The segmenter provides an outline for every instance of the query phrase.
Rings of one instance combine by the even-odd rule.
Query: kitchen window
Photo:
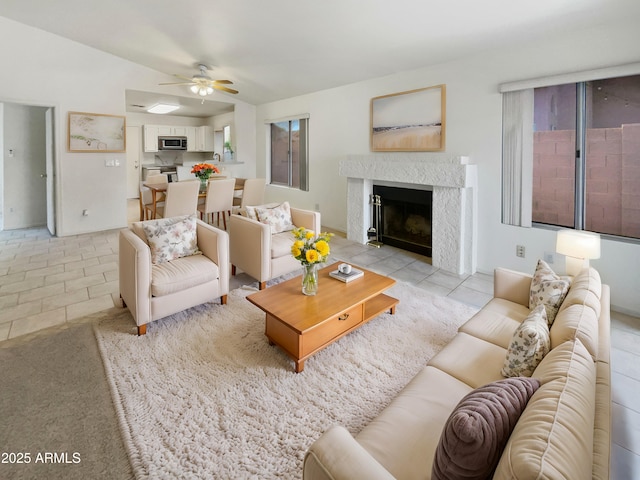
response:
[[[640,238],[640,75],[627,75],[568,83],[554,84],[507,92],[503,98],[503,223],[524,226],[548,226],[580,229],[635,240]]]
[[[284,119],[268,122],[270,143],[270,184],[284,186],[305,191],[309,191],[308,170],[308,152],[309,120],[308,116],[298,116]]]

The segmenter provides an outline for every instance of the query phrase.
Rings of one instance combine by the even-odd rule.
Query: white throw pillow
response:
[[[157,264],[196,254],[202,253],[198,249],[197,242],[196,215],[175,217],[144,222],[142,226],[146,236],[151,251],[152,263]]]
[[[293,230],[294,226],[292,221],[289,203],[285,201],[281,204],[270,208],[268,207],[255,207],[255,212],[259,222],[269,225],[271,228],[271,233],[274,234]]]
[[[546,309],[547,319],[549,327],[552,325],[557,313],[569,290],[571,280],[567,277],[560,277],[552,270],[546,262],[539,260],[531,283],[529,304],[529,308],[532,309],[539,305],[544,305]]]
[[[545,306],[541,304],[534,308],[527,317],[518,327],[515,331],[508,349],[501,373],[504,377],[531,376],[537,366],[544,357],[550,351],[550,334],[546,316],[546,311]]]

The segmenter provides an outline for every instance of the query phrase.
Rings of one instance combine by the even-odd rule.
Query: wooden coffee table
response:
[[[301,280],[300,276],[248,296],[247,300],[266,312],[266,324],[265,333],[271,345],[277,345],[295,361],[295,370],[298,374],[303,370],[305,360],[322,349],[385,311],[394,314],[398,300],[382,293],[395,284],[395,280],[358,267],[365,273],[363,277],[347,283],[331,278],[329,272],[336,269],[338,265],[332,265],[319,270],[319,288],[316,296],[305,296],[301,291]]]

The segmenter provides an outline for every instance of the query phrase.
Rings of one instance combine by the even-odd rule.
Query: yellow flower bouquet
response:
[[[302,227],[293,230],[293,234],[295,239],[291,248],[291,252],[295,259],[300,261],[304,269],[302,281],[302,290],[305,295],[316,295],[318,287],[317,265],[326,261],[330,253],[329,241],[333,234],[324,232],[317,235],[312,231]]]

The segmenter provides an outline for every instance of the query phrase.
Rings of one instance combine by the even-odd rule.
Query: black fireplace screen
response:
[[[382,243],[431,257],[432,253],[432,237],[431,233],[432,219],[432,191],[374,185],[373,194],[381,196],[381,222],[377,227],[379,231],[379,238]]]

